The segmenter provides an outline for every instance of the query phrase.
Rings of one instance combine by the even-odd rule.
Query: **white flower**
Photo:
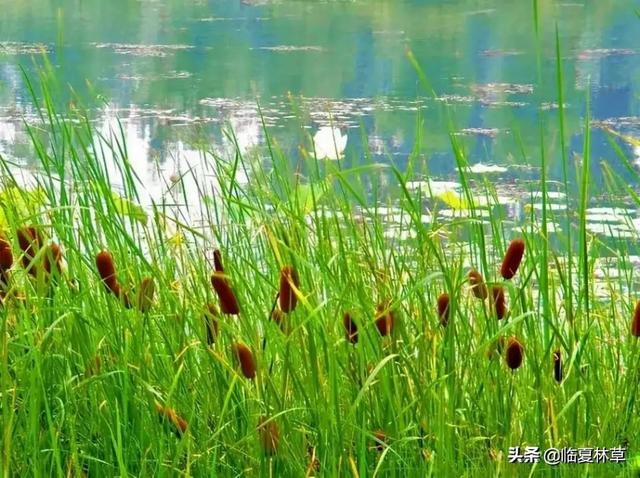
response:
[[[316,133],[313,138],[315,151],[318,158],[336,160],[342,158],[347,142],[348,138],[347,134],[343,135],[340,129],[335,127],[323,126]]]

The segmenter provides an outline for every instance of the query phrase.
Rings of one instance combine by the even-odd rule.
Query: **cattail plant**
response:
[[[377,305],[377,311],[376,315],[375,324],[379,332],[382,337],[389,335],[392,333],[395,323],[395,312],[389,309],[388,305],[382,304]]]
[[[120,286],[116,274],[116,270],[112,255],[108,251],[104,250],[97,254],[96,259],[96,266],[102,281],[106,288],[115,295],[118,296],[120,292]]]
[[[553,352],[554,370],[554,378],[558,383],[562,382],[563,376],[563,371],[561,355],[561,351],[558,349]]]
[[[280,436],[279,435],[279,430],[277,424],[274,419],[269,419],[265,416],[259,417],[258,425],[258,429],[260,441],[263,451],[267,455],[272,456],[276,454],[278,450]]]
[[[640,299],[636,304],[633,316],[631,327],[631,332],[634,337],[640,337]]]
[[[4,297],[8,289],[9,279],[9,270],[13,264],[13,256],[11,247],[9,243],[4,236],[0,236],[0,296]]]
[[[357,344],[359,339],[358,336],[358,329],[357,325],[351,316],[349,312],[345,312],[343,316],[343,327],[344,325],[346,339],[352,344]]]
[[[524,350],[522,344],[515,337],[511,337],[507,343],[505,355],[505,359],[508,366],[513,370],[517,369],[521,366],[523,359]]]
[[[228,279],[223,275],[217,272],[211,276],[211,283],[219,299],[222,312],[231,315],[238,315],[240,310],[237,299],[230,285]]]
[[[498,320],[502,320],[506,315],[507,311],[505,299],[504,287],[495,284],[492,288],[492,298],[493,308],[495,312],[496,316]]]
[[[13,256],[11,246],[7,239],[3,236],[0,236],[0,271],[8,271],[12,267],[13,263]]]
[[[214,267],[215,271],[211,277],[211,284],[219,299],[222,313],[230,315],[238,315],[240,311],[239,304],[235,294],[224,271],[222,263],[221,254],[219,250],[214,250]]]
[[[297,271],[291,266],[284,266],[280,273],[279,296],[279,302],[281,310],[286,313],[292,312],[297,306],[298,299],[294,290],[299,288],[299,277]]]
[[[57,243],[52,243],[48,245],[44,254],[43,261],[43,269],[48,273],[53,273],[60,274],[62,270],[62,251],[60,247]]]
[[[214,304],[208,304],[204,314],[204,320],[206,332],[207,342],[208,347],[214,344],[219,332],[219,323],[218,319],[219,315],[219,312],[217,308]]]
[[[43,244],[43,239],[39,230],[33,226],[19,228],[17,231],[18,242],[23,254],[22,259],[22,264],[24,268],[28,270],[31,275],[36,276],[37,274],[37,267],[32,262],[37,253],[39,252]]]
[[[216,249],[215,251],[214,249],[214,270],[217,272],[224,273],[224,268],[222,262],[221,254],[220,250]]]
[[[501,274],[504,279],[509,280],[515,276],[523,257],[525,249],[525,243],[523,239],[518,238],[512,240],[509,245],[504,257],[501,268]]]
[[[315,446],[309,445],[307,447],[307,454],[309,458],[309,463],[305,472],[305,476],[313,476],[320,471],[320,461],[318,460],[318,456],[317,451]]]
[[[387,439],[385,432],[382,430],[377,430],[373,433],[374,439],[374,446],[377,451],[380,452],[384,451],[384,450],[386,446],[386,437]]]
[[[505,336],[501,336],[496,340],[490,344],[487,350],[487,358],[492,359],[495,357],[499,358],[502,354],[505,346]]]
[[[151,277],[144,277],[139,285],[138,290],[136,297],[136,305],[139,310],[144,313],[148,312],[151,308],[153,304],[155,292],[155,283]]]
[[[85,368],[84,375],[88,378],[99,374],[101,370],[102,366],[102,360],[99,354],[96,354],[91,361],[87,364]]]
[[[488,290],[482,275],[476,270],[472,269],[468,274],[468,278],[472,291],[476,298],[484,300],[488,297]]]
[[[131,305],[128,295],[119,282],[116,275],[116,270],[113,258],[110,252],[103,250],[96,255],[96,266],[102,281],[108,291],[112,293],[116,297],[122,301],[125,307],[129,308]]]
[[[270,320],[274,322],[280,329],[284,334],[289,334],[290,331],[289,328],[288,320],[286,315],[279,307],[275,307],[271,313]]]
[[[256,364],[254,356],[252,352],[248,346],[243,343],[239,342],[232,346],[232,351],[237,360],[241,370],[244,377],[251,380],[255,378],[256,374]]]
[[[167,423],[172,427],[175,434],[180,438],[182,437],[187,430],[189,424],[172,408],[163,406],[156,401],[155,406],[156,410],[160,416],[161,421]]]
[[[444,327],[448,326],[449,318],[449,313],[450,299],[449,294],[445,292],[440,295],[437,300],[438,315],[440,319],[440,325]]]

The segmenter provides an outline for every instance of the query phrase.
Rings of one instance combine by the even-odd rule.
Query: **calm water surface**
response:
[[[559,30],[564,68],[567,133],[571,162],[582,154],[585,99],[590,95],[593,120],[592,166],[594,189],[602,185],[601,161],[630,181],[631,177],[608,144],[603,128],[640,139],[640,21],[637,1],[540,1],[541,77],[538,81],[532,2],[425,0],[305,1],[231,0],[113,0],[108,2],[73,0],[0,1],[0,153],[6,157],[28,162],[34,158],[21,119],[34,114],[19,66],[32,70],[32,55],[46,49],[61,84],[68,84],[81,94],[100,93],[109,104],[92,109],[98,131],[107,134],[121,118],[131,158],[152,198],[162,193],[167,178],[202,160],[195,143],[203,140],[219,153],[231,148],[222,130],[233,127],[243,152],[259,149],[265,138],[256,106],[259,101],[270,132],[295,162],[300,145],[319,132],[326,140],[327,126],[337,127],[346,140],[343,163],[346,167],[362,163],[365,149],[360,128],[369,136],[368,149],[376,161],[393,162],[403,169],[419,133],[423,140],[414,187],[428,176],[440,187],[455,189],[457,176],[449,139],[447,110],[476,177],[499,183],[510,217],[523,214],[522,192],[530,190],[539,174],[540,124],[544,132],[552,179],[562,178],[558,129],[555,54],[555,27]],[[591,203],[590,222],[594,233],[636,238],[639,224],[635,207],[616,215],[610,206],[625,206],[625,199],[595,196]],[[405,51],[412,50],[431,81],[437,100],[423,89]],[[631,159],[640,157],[628,143],[621,143]]]

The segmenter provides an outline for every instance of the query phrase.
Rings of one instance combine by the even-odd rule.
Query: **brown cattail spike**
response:
[[[278,450],[279,440],[279,432],[277,424],[274,420],[263,416],[258,420],[258,431],[262,448],[265,454],[271,456],[276,454]]]
[[[283,312],[288,313],[292,311],[296,308],[298,299],[295,290],[299,288],[299,277],[297,272],[292,266],[286,266],[282,268],[280,275],[279,296],[279,304]]]
[[[224,267],[223,269],[221,254],[220,250],[215,249],[214,254],[214,270],[217,272],[223,273],[224,271]]]
[[[59,245],[55,243],[51,243],[47,248],[43,260],[43,266],[44,270],[48,273],[55,273],[60,274],[61,270],[62,258],[62,253],[61,249]]]
[[[395,323],[395,315],[394,311],[390,310],[389,307],[382,304],[378,304],[377,309],[375,323],[379,333],[383,337],[391,334],[393,330]]]
[[[288,335],[290,331],[288,322],[286,314],[279,308],[277,307],[271,312],[270,320],[277,324],[280,329],[283,333]]]
[[[139,310],[144,313],[148,312],[151,308],[153,304],[155,292],[155,283],[151,277],[144,277],[141,282],[139,286],[136,298],[136,305]]]
[[[476,298],[484,300],[488,297],[488,290],[482,275],[476,270],[472,269],[468,274],[468,278],[470,286]]]
[[[241,343],[237,343],[233,345],[232,350],[240,366],[243,375],[248,379],[254,379],[256,375],[256,363],[253,354],[247,345]]]
[[[374,432],[374,443],[375,449],[379,452],[385,451],[384,450],[386,446],[386,436],[385,432],[381,430],[378,430]]]
[[[492,293],[493,305],[496,316],[498,320],[502,320],[506,315],[507,311],[505,299],[505,295],[504,288],[497,285],[492,287]]]
[[[172,408],[162,406],[159,402],[155,402],[155,406],[156,410],[160,416],[161,421],[168,423],[173,428],[174,432],[179,438],[183,436],[186,431],[188,427],[186,420],[179,416],[176,411]]]
[[[449,311],[450,301],[449,294],[445,292],[440,295],[437,300],[438,314],[440,321],[440,325],[444,327],[448,326],[449,318]]]
[[[96,265],[100,276],[106,288],[115,295],[119,297],[120,291],[120,287],[117,279],[115,266],[112,255],[107,251],[102,251],[96,255]]]
[[[30,274],[37,275],[37,268],[32,263],[33,259],[42,247],[43,241],[41,233],[33,226],[19,228],[17,231],[18,242],[23,253],[22,262],[23,267],[29,270]]]
[[[219,312],[217,308],[214,304],[208,304],[205,312],[204,317],[207,339],[207,344],[210,346],[214,344],[219,332],[219,322],[218,320]]]
[[[514,277],[518,269],[523,257],[525,249],[525,244],[524,240],[518,238],[511,241],[505,254],[501,269],[501,274],[504,279],[508,280]]]
[[[505,359],[508,366],[513,370],[518,368],[522,365],[524,351],[523,347],[519,341],[515,337],[511,337],[508,341],[505,354]]]
[[[318,458],[316,447],[309,445],[307,448],[307,453],[310,461],[308,466],[306,470],[305,476],[315,476],[314,472],[318,472],[320,469],[320,462]]]
[[[561,350],[557,350],[553,352],[554,370],[554,378],[558,383],[562,382],[563,376],[563,372],[561,354]]]
[[[631,328],[631,332],[634,337],[640,337],[640,299],[636,304],[632,321]]]
[[[13,263],[13,257],[12,250],[10,244],[4,236],[0,236],[0,271],[6,271],[12,267]]]
[[[240,311],[237,299],[229,283],[228,279],[223,272],[214,272],[211,277],[211,284],[219,299],[222,312],[225,314],[234,315],[238,315]]]
[[[345,312],[343,318],[343,324],[345,331],[346,338],[350,343],[354,345],[358,343],[358,329],[357,325],[348,312]]]
[[[96,354],[93,359],[89,361],[85,368],[85,372],[84,373],[87,378],[100,374],[102,366],[102,360],[100,355]]]
[[[128,294],[117,280],[116,270],[112,255],[107,251],[104,250],[96,255],[96,266],[103,283],[108,291],[118,298],[126,308],[131,308],[132,304]]]

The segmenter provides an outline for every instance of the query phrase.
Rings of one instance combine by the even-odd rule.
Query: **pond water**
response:
[[[640,138],[640,22],[633,1],[595,2],[540,0],[541,82],[538,77],[532,2],[492,0],[364,0],[360,1],[246,0],[114,0],[107,2],[72,0],[0,1],[0,153],[5,157],[29,162],[33,156],[21,120],[33,114],[30,97],[22,79],[21,66],[32,72],[33,56],[46,50],[60,84],[72,86],[78,93],[99,92],[109,104],[93,110],[98,130],[106,133],[121,118],[131,157],[152,193],[162,190],[161,176],[179,173],[184,165],[202,158],[193,143],[196,136],[220,152],[231,147],[223,132],[225,125],[233,128],[243,152],[261,146],[265,138],[257,106],[259,101],[268,128],[294,162],[306,133],[319,139],[316,149],[335,153],[332,131],[336,128],[337,144],[345,140],[342,160],[347,167],[358,164],[364,156],[362,129],[368,137],[368,147],[375,160],[404,167],[418,135],[422,136],[421,157],[432,181],[456,188],[457,173],[450,143],[448,117],[468,157],[474,175],[496,182],[515,206],[531,181],[539,177],[540,125],[544,132],[551,179],[562,179],[558,126],[555,38],[556,24],[559,32],[564,71],[567,139],[571,167],[582,151],[586,97],[590,96],[593,120],[592,177],[595,189],[603,185],[602,160],[629,182],[633,178],[608,143],[605,130],[627,137],[620,143],[631,160],[640,162],[640,151],[629,138]],[[591,200],[593,233],[637,237],[636,207],[610,195]],[[422,87],[406,53],[410,49],[431,81],[436,97]],[[631,207],[621,216],[612,213],[613,206]],[[513,207],[508,214],[522,214],[523,207]],[[425,180],[426,168],[415,180]],[[576,170],[569,171],[574,184]]]

